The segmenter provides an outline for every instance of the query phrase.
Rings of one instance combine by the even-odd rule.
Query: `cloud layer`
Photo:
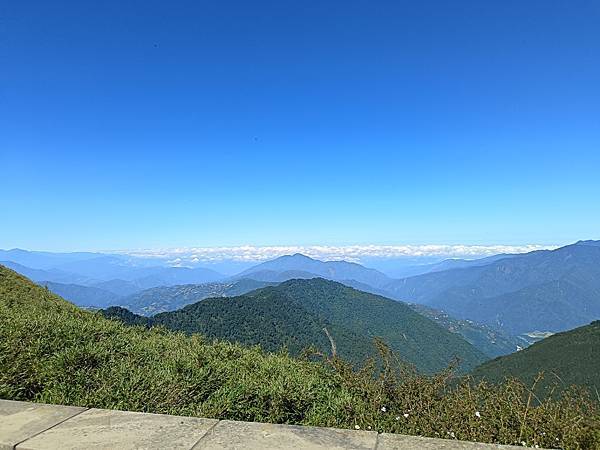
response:
[[[253,246],[219,247],[178,248],[166,249],[147,249],[124,251],[122,253],[137,257],[166,260],[173,264],[199,264],[214,263],[222,261],[259,262],[290,254],[299,253],[321,260],[342,260],[358,262],[373,258],[392,259],[428,257],[451,258],[478,258],[503,253],[524,253],[537,250],[557,248],[553,246],[547,246],[532,244],[515,246],[511,245],[361,245],[339,246]]]

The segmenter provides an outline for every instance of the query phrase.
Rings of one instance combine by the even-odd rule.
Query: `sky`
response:
[[[0,246],[53,251],[255,246],[450,245],[559,245],[582,239],[600,239],[600,3],[594,0],[409,1],[133,1],[73,2],[20,0],[0,5]]]

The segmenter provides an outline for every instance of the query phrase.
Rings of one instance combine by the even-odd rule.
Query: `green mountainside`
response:
[[[544,379],[539,385],[544,389],[549,389],[556,383],[562,388],[575,384],[589,387],[595,397],[600,391],[600,321],[595,321],[588,325],[569,331],[555,334],[540,341],[521,351],[489,361],[478,367],[472,373],[475,378],[497,382],[502,380],[506,377],[515,377],[530,385],[540,372],[544,372]]]
[[[457,319],[442,311],[418,304],[408,304],[412,309],[434,321],[441,326],[454,333],[460,334],[464,339],[486,355],[491,358],[506,355],[514,352],[530,344],[529,340],[523,338],[510,335],[498,330],[482,324],[466,319]]]
[[[600,445],[600,422],[598,406],[575,394],[558,400],[550,399],[539,405],[528,405],[526,387],[516,382],[494,386],[485,384],[451,383],[445,375],[421,376],[401,371],[394,365],[378,376],[371,370],[352,371],[342,360],[335,359],[322,363],[296,359],[282,353],[273,354],[227,342],[209,342],[198,334],[191,337],[161,329],[129,326],[80,309],[12,271],[0,266],[0,398],[91,407],[236,420],[375,430],[385,432],[509,444],[523,442],[529,446],[594,449]]]
[[[451,332],[459,334],[464,339],[471,344],[481,352],[490,358],[508,354],[530,344],[531,338],[519,336],[514,336],[478,322],[466,319],[458,319],[442,311],[427,306],[414,303],[408,303],[409,307],[418,313],[434,321],[439,325]],[[385,297],[389,297],[385,290],[379,289],[351,280],[344,280],[342,283],[355,289],[366,292]]]
[[[331,345],[325,327],[335,343],[338,355],[356,363],[364,362],[367,357],[377,355],[372,339],[379,336],[405,361],[414,364],[420,371],[431,372],[442,370],[458,358],[462,370],[469,370],[488,358],[458,335],[450,332],[414,311],[404,303],[356,290],[339,283],[318,278],[306,280],[291,280],[278,285],[261,289],[239,297],[206,299],[177,311],[162,313],[146,320],[148,325],[161,325],[173,330],[204,334],[210,337],[230,340],[249,345],[259,344],[267,350],[277,350],[286,345],[292,354],[297,354],[303,349],[314,345],[322,353],[331,354]],[[104,314],[127,321],[127,316],[120,310],[110,308]],[[135,317],[135,323],[139,323],[142,319]]]

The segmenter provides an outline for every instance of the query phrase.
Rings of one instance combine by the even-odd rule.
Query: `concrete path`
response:
[[[516,449],[521,447],[516,447],[427,438],[363,431],[243,422],[110,410],[105,410],[0,400],[0,450],[99,449],[195,449],[241,449],[245,450],[264,449],[311,449],[427,450],[431,449],[464,450]]]

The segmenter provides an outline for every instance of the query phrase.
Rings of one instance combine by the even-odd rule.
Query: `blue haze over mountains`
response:
[[[477,333],[491,335],[490,342],[502,338],[507,342],[499,354],[520,341],[510,337],[524,336],[536,332],[559,332],[587,324],[600,318],[600,241],[581,241],[555,250],[541,250],[523,254],[499,255],[473,260],[455,259],[402,267],[403,278],[394,278],[380,271],[347,261],[321,261],[299,254],[284,256],[258,264],[232,277],[207,268],[169,267],[161,261],[118,254],[31,252],[17,249],[0,251],[0,263],[26,276],[80,306],[102,308],[113,305],[126,307],[139,314],[148,315],[178,309],[205,298],[238,295],[291,279],[323,278],[340,282],[357,289],[419,306],[417,311],[463,332],[473,324]]]

